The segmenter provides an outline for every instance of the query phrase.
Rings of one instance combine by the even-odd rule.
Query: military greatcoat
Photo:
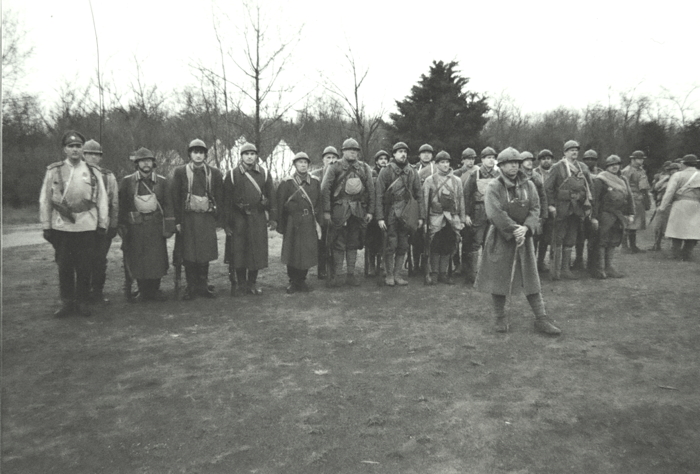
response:
[[[667,212],[669,207],[671,208],[665,235],[668,238],[687,240],[700,240],[700,172],[697,168],[689,167],[672,175],[661,203],[658,209],[659,213]]]
[[[487,233],[482,257],[475,285],[476,289],[482,292],[508,296],[512,269],[516,250],[516,243],[513,233],[518,223],[508,214],[509,202],[516,198],[524,204],[527,214],[523,223],[529,230],[524,245],[519,248],[512,288],[512,294],[517,294],[522,291],[527,295],[538,293],[541,291],[532,236],[538,225],[540,210],[540,205],[536,187],[523,172],[519,171],[513,182],[504,176],[500,176],[489,183],[485,195],[486,214],[491,224]]]
[[[317,225],[320,229],[321,211],[321,198],[320,183],[317,178],[309,174],[303,177],[296,173],[282,181],[277,190],[277,208],[279,212],[280,220],[277,228],[278,232],[284,235],[281,254],[282,263],[297,269],[306,270],[318,264],[317,236]]]
[[[594,185],[594,204],[592,216],[599,221],[599,243],[601,247],[616,247],[622,242],[623,230],[627,224],[625,216],[634,215],[634,203],[628,181],[623,177],[606,171],[601,172],[593,179]]]
[[[623,169],[621,174],[628,180],[635,203],[635,218],[633,223],[627,227],[630,230],[646,230],[646,212],[650,207],[650,203],[648,195],[650,188],[647,175],[643,168],[629,165]]]

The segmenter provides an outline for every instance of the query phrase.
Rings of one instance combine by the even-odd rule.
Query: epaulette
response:
[[[58,161],[60,162],[55,162],[47,166],[47,170],[49,170],[57,168],[63,165],[65,163],[62,161]]]
[[[284,182],[285,181],[289,181],[293,179],[293,176],[289,175],[285,177],[281,180]]]

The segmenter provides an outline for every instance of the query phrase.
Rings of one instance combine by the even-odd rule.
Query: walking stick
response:
[[[425,285],[432,285],[433,283],[431,275],[431,265],[430,260],[431,251],[430,246],[431,248],[430,222],[430,209],[432,202],[432,186],[429,190],[429,196],[427,210],[426,214],[424,248],[424,262],[425,274],[424,281]]]

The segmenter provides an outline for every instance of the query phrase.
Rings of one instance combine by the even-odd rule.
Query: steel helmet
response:
[[[522,161],[524,161],[528,159],[533,160],[534,160],[534,157],[532,153],[528,151],[523,151],[521,154]]]
[[[101,145],[96,141],[92,139],[91,139],[84,144],[83,149],[84,153],[98,154],[101,155],[103,154]]]
[[[382,150],[379,150],[374,156],[375,163],[381,156],[385,156],[388,160],[389,159],[389,155],[386,151]]]
[[[632,159],[644,159],[646,158],[646,154],[642,151],[639,150],[635,151],[634,151],[630,157]]]
[[[350,150],[354,149],[359,151],[360,149],[359,143],[354,139],[350,138],[344,141],[341,149],[344,150]]]
[[[253,152],[258,153],[258,151],[255,145],[251,143],[246,143],[240,147],[240,155],[242,155],[246,152]]]
[[[564,145],[564,152],[569,151],[567,150],[575,148],[576,150],[580,149],[580,145],[574,140],[568,140]]]
[[[546,157],[548,157],[553,158],[553,154],[550,150],[546,149],[542,149],[538,154],[538,159],[540,160]]]
[[[598,159],[598,155],[596,151],[592,149],[588,149],[584,154],[583,157],[584,160],[593,160],[597,161]]]
[[[520,162],[524,161],[521,155],[515,148],[509,147],[499,153],[497,157],[497,161],[498,165],[508,162],[513,162],[511,161]]]
[[[206,154],[208,150],[204,142],[200,139],[195,139],[190,142],[190,143],[188,147],[188,154],[195,148],[204,148]]]
[[[433,147],[429,144],[423,144],[419,149],[419,154],[423,152],[427,152],[434,153],[434,151]]]
[[[339,158],[339,156],[338,152],[336,148],[332,146],[327,146],[324,150],[322,154],[322,157],[328,154],[332,154]]]
[[[292,161],[294,163],[299,160],[306,160],[308,164],[311,161],[308,155],[304,152],[298,152],[294,157]]]
[[[407,152],[407,154],[410,150],[407,144],[403,142],[398,142],[392,146],[392,153],[394,153],[399,150],[401,149],[405,149]]]
[[[496,156],[497,154],[495,150],[492,147],[488,146],[481,151],[481,157],[483,158],[489,156]]]
[[[451,158],[448,152],[447,152],[443,150],[436,155],[435,162],[438,163],[442,161],[449,161],[452,159]]]
[[[462,153],[461,155],[462,159],[468,158],[471,159],[476,159],[477,156],[475,151],[471,148],[466,148]]]
[[[129,157],[135,163],[141,160],[146,159],[153,159],[154,163],[154,168],[156,165],[156,161],[153,153],[148,149],[144,147],[140,147],[134,154]]]
[[[610,156],[606,158],[605,165],[606,168],[610,166],[617,165],[621,165],[622,161],[620,157],[616,155],[610,155]]]

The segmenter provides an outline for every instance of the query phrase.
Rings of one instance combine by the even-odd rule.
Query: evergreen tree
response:
[[[394,131],[392,139],[396,141],[401,140],[407,143],[415,153],[421,144],[430,143],[434,148],[436,153],[441,150],[446,150],[452,157],[455,164],[459,161],[462,150],[468,146],[479,150],[479,135],[487,121],[486,115],[489,110],[485,96],[464,89],[470,79],[458,75],[458,62],[454,61],[447,63],[434,60],[428,75],[422,74],[418,84],[412,87],[411,94],[402,101],[395,101],[399,112],[390,115],[393,122]]]

